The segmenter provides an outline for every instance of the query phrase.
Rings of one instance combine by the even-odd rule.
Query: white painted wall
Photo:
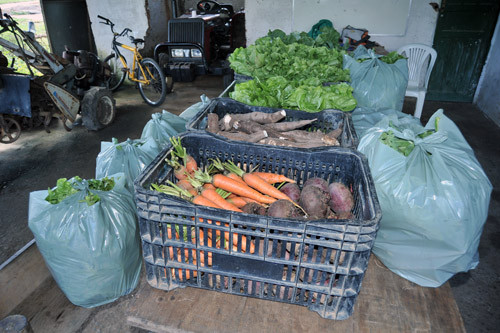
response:
[[[265,35],[269,30],[280,29],[288,33],[294,31],[294,0],[249,0],[245,3],[247,38],[248,44],[254,43],[256,39]],[[371,34],[371,40],[378,42],[389,51],[397,50],[401,46],[412,43],[420,43],[432,45],[438,13],[429,5],[429,1],[412,0],[405,34],[397,36],[384,36]],[[347,22],[354,27],[364,28],[364,23],[366,19],[363,15],[372,17],[377,15],[381,21],[390,20],[390,15],[385,11],[376,12],[360,9],[360,3],[337,0],[311,0],[307,11],[295,12],[295,21],[299,18],[302,23],[305,19],[296,15],[308,16],[312,25],[321,19],[331,19],[323,15],[324,1],[332,2],[332,6],[336,6],[343,14],[351,16]],[[332,21],[336,30],[341,32],[345,25]],[[437,0],[436,3],[440,4],[442,0]],[[371,0],[372,7],[375,0]],[[340,4],[345,7],[339,8]]]
[[[87,0],[87,4],[91,26],[97,49],[98,55],[103,58],[111,53],[112,34],[109,26],[99,23],[98,15],[108,18],[115,23],[115,31],[120,32],[126,27],[132,29],[135,38],[144,38],[148,27],[148,19],[146,13],[146,0]],[[127,58],[127,62],[131,65],[132,61],[131,51],[123,50],[123,55]],[[125,44],[132,45],[127,37],[119,39]]]
[[[491,119],[500,127],[500,89],[499,91],[500,83],[500,15],[492,39],[489,53],[485,64],[483,68],[481,77],[474,98],[474,103]]]

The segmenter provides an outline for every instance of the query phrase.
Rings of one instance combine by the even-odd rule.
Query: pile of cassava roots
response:
[[[303,127],[313,124],[317,119],[290,121],[283,121],[286,116],[286,110],[281,110],[273,113],[257,112],[238,114],[226,114],[221,120],[216,113],[209,113],[207,116],[207,131],[234,140],[278,146],[302,148],[310,148],[326,146],[339,146],[339,137],[342,133],[341,126],[327,133],[317,130],[312,131],[308,130],[302,130]]]

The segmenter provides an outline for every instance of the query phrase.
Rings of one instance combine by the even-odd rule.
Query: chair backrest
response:
[[[427,89],[429,79],[438,53],[432,47],[422,44],[409,44],[398,49],[398,53],[407,57],[408,59],[409,81],[408,85]]]

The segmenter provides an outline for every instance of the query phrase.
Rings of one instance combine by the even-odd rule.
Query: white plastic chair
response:
[[[415,117],[420,118],[421,116],[429,79],[438,53],[433,48],[423,44],[409,44],[398,49],[398,53],[407,57],[408,58],[409,80],[405,96],[416,97],[417,99],[414,115]]]

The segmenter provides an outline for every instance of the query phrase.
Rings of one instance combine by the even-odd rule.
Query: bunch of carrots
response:
[[[295,181],[279,174],[264,172],[245,172],[231,161],[223,162],[218,159],[211,160],[211,165],[200,169],[195,159],[187,153],[186,149],[182,146],[180,138],[171,137],[171,141],[173,148],[170,155],[165,161],[173,168],[176,182],[167,181],[166,184],[152,184],[151,188],[156,191],[179,197],[201,206],[224,209],[236,212],[243,212],[242,208],[251,203],[267,206],[278,200],[287,200],[294,202],[289,197],[278,189],[274,184],[295,183]],[[221,248],[221,235],[218,229],[213,236],[211,228],[207,233],[207,246],[211,247],[214,239],[216,248]],[[241,251],[255,253],[255,244],[248,242],[244,234],[241,238]],[[229,239],[229,232],[224,232],[224,248],[228,249]],[[238,235],[233,233],[233,250],[237,250],[238,242]],[[200,245],[203,245],[203,229],[200,227]],[[205,264],[202,251],[200,251],[200,266]],[[169,252],[170,259],[174,259],[174,250],[170,247]],[[211,266],[212,253],[208,253],[208,260],[207,265]],[[193,264],[196,264],[196,253],[193,249]],[[177,251],[177,260],[181,263],[180,251]],[[189,250],[185,248],[185,257],[188,258]],[[215,223],[212,221],[207,219],[207,223]],[[178,232],[175,237],[179,239]],[[192,274],[196,277],[196,271]],[[193,243],[196,238],[192,237]],[[176,273],[173,268],[172,274]],[[215,224],[220,225],[216,220]],[[189,279],[189,274],[185,277]]]
[[[240,209],[251,202],[268,205],[280,199],[292,201],[289,197],[278,189],[274,184],[295,183],[295,181],[283,175],[265,172],[245,172],[231,161],[223,162],[218,159],[211,160],[212,164],[204,169],[200,169],[193,157],[188,154],[178,138],[171,138],[173,149],[170,158],[165,161],[174,169],[174,177],[178,180],[175,184],[169,181],[165,184],[160,185],[152,184],[154,190],[183,198],[188,200],[195,204],[238,212],[244,212]]]

